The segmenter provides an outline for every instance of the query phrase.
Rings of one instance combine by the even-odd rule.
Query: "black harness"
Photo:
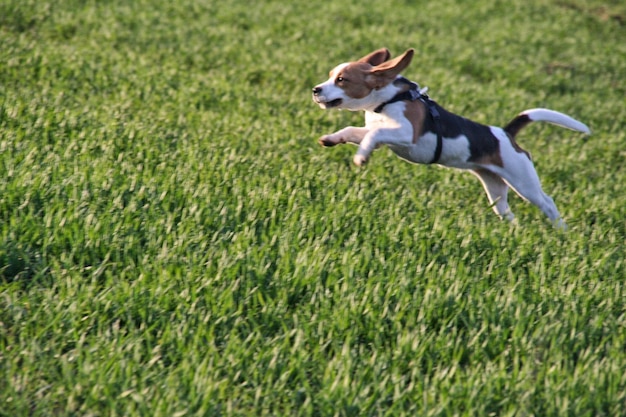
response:
[[[396,82],[400,82],[409,85],[409,89],[403,92],[397,94],[389,100],[381,104],[374,109],[374,112],[380,113],[386,105],[400,101],[414,101],[419,100],[425,104],[433,121],[437,138],[437,143],[433,159],[428,163],[433,164],[437,162],[441,156],[443,141],[440,123],[440,115],[435,103],[428,96],[420,91],[419,85],[403,77],[396,79]]]

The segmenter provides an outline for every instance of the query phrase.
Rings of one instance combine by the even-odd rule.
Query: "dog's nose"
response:
[[[321,93],[322,89],[321,87],[314,87],[312,90],[313,95],[319,95]]]

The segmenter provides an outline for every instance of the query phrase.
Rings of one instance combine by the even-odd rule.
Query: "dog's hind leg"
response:
[[[545,193],[542,189],[540,181],[533,164],[530,160],[520,154],[518,160],[513,164],[506,163],[507,168],[500,173],[502,177],[515,192],[523,199],[530,202],[538,207],[557,227],[566,229],[566,225],[560,216],[560,214],[552,198]]]
[[[509,187],[505,181],[498,175],[486,169],[477,169],[470,171],[473,173],[479,178],[487,194],[490,203],[495,213],[503,219],[510,221],[514,221],[514,216],[510,209],[507,199],[508,191]]]

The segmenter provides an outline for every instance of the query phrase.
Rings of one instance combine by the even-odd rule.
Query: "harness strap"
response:
[[[374,109],[374,113],[380,113],[386,105],[394,103],[400,101],[413,101],[421,99],[422,95],[420,91],[419,85],[403,77],[398,77],[395,82],[400,82],[409,86],[409,89],[403,92],[397,94],[389,100],[382,103]]]
[[[428,163],[433,164],[437,162],[441,156],[443,142],[440,123],[440,115],[433,101],[427,97],[423,102],[427,105],[430,114],[434,122],[436,131],[437,139],[436,147],[433,159]]]
[[[414,101],[420,99],[420,94],[417,88],[416,89],[410,88],[412,89],[397,94],[392,98],[386,102],[382,103],[374,109],[374,112],[380,113],[386,105],[394,103],[400,101]]]
[[[428,163],[431,164],[437,163],[440,158],[442,153],[443,141],[440,122],[440,115],[434,102],[427,95],[422,93],[419,87],[416,83],[412,82],[407,79],[402,77],[397,80],[409,85],[410,86],[409,90],[397,94],[389,100],[382,103],[374,109],[374,112],[380,113],[386,105],[401,101],[413,101],[420,100],[425,104],[434,123],[435,130],[437,137],[436,147],[433,159]]]

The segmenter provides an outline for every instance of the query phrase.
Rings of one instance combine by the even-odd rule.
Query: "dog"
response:
[[[507,194],[510,187],[525,200],[535,205],[556,225],[562,228],[566,227],[552,198],[543,191],[529,153],[520,147],[515,140],[517,133],[529,123],[539,121],[547,122],[590,135],[590,129],[584,124],[560,112],[539,108],[522,111],[504,128],[480,124],[447,111],[425,94],[426,89],[420,89],[417,83],[412,82],[399,74],[409,65],[414,55],[414,49],[409,49],[393,60],[387,48],[381,48],[354,62],[340,64],[330,71],[330,79],[312,88],[312,99],[323,109],[346,109],[352,111],[365,111],[365,127],[350,126],[321,137],[319,143],[326,147],[349,143],[359,146],[352,160],[358,166],[365,164],[376,148],[386,145],[399,157],[412,163],[425,164],[435,164],[471,171],[481,181],[493,209],[500,218],[511,221],[515,218],[507,201]]]

